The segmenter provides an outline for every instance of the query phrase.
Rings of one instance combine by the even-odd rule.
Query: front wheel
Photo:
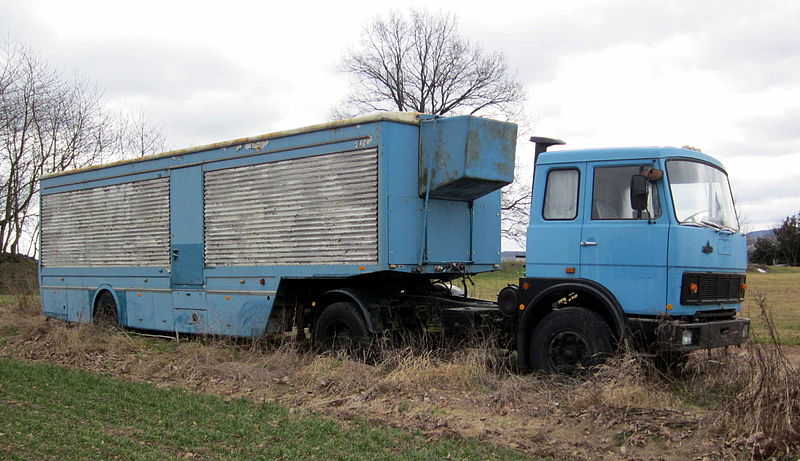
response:
[[[602,364],[612,352],[612,338],[610,330],[601,316],[594,312],[580,307],[569,307],[556,310],[547,315],[534,330],[529,345],[529,354],[533,368],[549,373],[577,374]]]

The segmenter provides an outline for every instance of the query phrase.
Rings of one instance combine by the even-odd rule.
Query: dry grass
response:
[[[37,299],[28,297],[0,306],[0,355],[45,360],[93,370],[128,380],[145,381],[167,386],[181,386],[227,396],[274,402],[304,411],[322,411],[344,419],[363,418],[421,430],[432,436],[457,434],[487,440],[541,456],[598,459],[652,458],[683,459],[700,455],[715,459],[762,457],[792,452],[800,447],[800,411],[798,407],[800,378],[778,345],[781,338],[765,336],[755,343],[729,353],[695,354],[681,377],[661,375],[645,360],[628,355],[616,356],[592,375],[582,379],[514,374],[514,357],[494,347],[493,338],[475,338],[454,344],[435,337],[415,336],[377,341],[364,360],[353,360],[340,354],[316,354],[306,343],[295,341],[293,335],[273,341],[197,337],[179,341],[146,337],[130,332],[46,320],[39,312]],[[760,299],[765,325],[770,325],[766,300]]]
[[[728,436],[747,436],[746,444],[752,448],[754,457],[765,458],[776,455],[795,453],[800,445],[800,371],[787,357],[769,308],[766,298],[756,293],[753,302],[759,309],[759,319],[764,333],[759,334],[737,354],[712,354],[710,360],[699,361],[694,364],[693,377],[687,384],[696,395],[705,395],[721,408],[715,420],[716,427]]]

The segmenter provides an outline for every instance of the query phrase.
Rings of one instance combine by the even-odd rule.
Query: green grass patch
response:
[[[800,268],[781,267],[780,269],[793,269],[784,271],[773,271],[778,267],[770,267],[771,272],[766,274],[752,273],[747,273],[748,295],[742,310],[743,315],[752,319],[754,334],[758,337],[764,337],[765,333],[763,320],[753,297],[759,295],[765,296],[769,310],[781,343],[787,345],[800,345],[800,307],[797,300],[800,299]]]
[[[473,280],[475,283],[475,287],[468,287],[470,290],[470,296],[495,301],[500,290],[509,284],[518,284],[519,278],[524,276],[525,272],[525,263],[521,261],[514,261],[512,262],[503,262],[501,270],[493,272],[484,273],[473,276]]]
[[[786,266],[769,266],[769,272],[776,274],[800,274],[800,267]]]
[[[316,414],[294,415],[284,408],[269,404],[255,404],[246,400],[227,401],[217,396],[194,393],[180,389],[163,389],[142,383],[131,383],[64,367],[1,359],[0,368],[0,459],[32,459],[82,460],[87,459],[300,459],[304,460],[441,459],[528,459],[522,455],[475,441],[462,439],[446,439],[430,441],[420,434],[358,422],[340,423]]]

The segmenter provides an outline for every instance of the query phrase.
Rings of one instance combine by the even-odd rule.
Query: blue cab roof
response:
[[[543,152],[538,159],[537,164],[556,164],[578,162],[586,162],[608,160],[634,160],[664,158],[686,158],[700,160],[716,166],[724,170],[724,165],[715,158],[707,154],[693,150],[673,147],[623,147],[619,148],[601,148],[566,150],[556,150]]]

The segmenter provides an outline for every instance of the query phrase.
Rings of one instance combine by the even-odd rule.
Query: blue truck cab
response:
[[[736,318],[745,295],[747,259],[745,235],[740,231],[728,180],[723,165],[714,158],[698,151],[669,147],[622,148],[546,151],[547,146],[562,142],[535,137],[538,142],[530,222],[527,235],[526,276],[499,298],[509,312],[512,301],[519,306],[518,341],[522,366],[554,370],[579,360],[589,364],[624,341],[644,355],[679,357],[692,350],[741,344],[749,335],[749,319]]]

